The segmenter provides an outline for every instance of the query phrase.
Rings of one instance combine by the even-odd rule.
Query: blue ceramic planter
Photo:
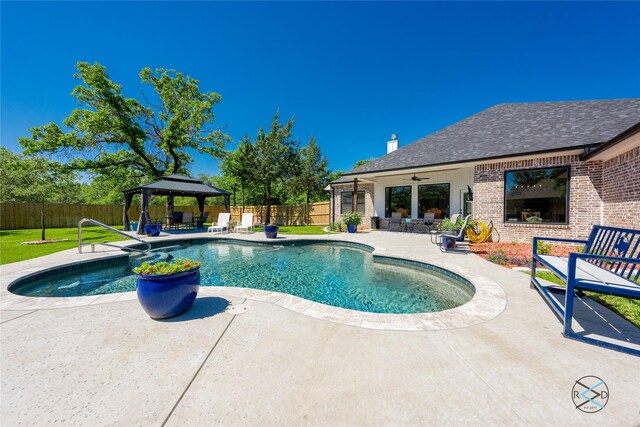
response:
[[[196,298],[199,289],[200,279],[200,269],[198,268],[184,272],[168,275],[138,275],[137,285],[136,290],[138,299],[143,309],[152,319],[163,319],[173,317],[181,314],[189,310]]]
[[[355,224],[347,224],[347,227],[348,233],[356,233],[357,229],[357,225]]]
[[[150,237],[155,237],[159,236],[162,226],[161,224],[145,224],[144,229],[146,235]]]
[[[456,236],[454,235],[442,235],[442,245],[443,249],[447,250],[448,249],[452,249],[457,246],[456,245]]]
[[[265,237],[275,239],[277,236],[278,231],[279,227],[276,225],[265,225],[264,227]]]

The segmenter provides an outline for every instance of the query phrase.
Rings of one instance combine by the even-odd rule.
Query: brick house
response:
[[[494,222],[503,241],[527,241],[534,235],[584,239],[594,224],[639,228],[640,214],[640,99],[499,104],[400,148],[394,134],[387,144],[387,154],[345,174],[341,179],[331,184],[331,219],[337,221],[342,213],[353,210],[354,187],[357,187],[357,208],[364,216],[363,228],[369,228],[373,216],[380,217],[380,228],[386,228],[392,212],[400,212],[403,218],[422,219],[425,212],[433,212],[436,218],[443,218],[455,213],[472,214],[475,219]]]

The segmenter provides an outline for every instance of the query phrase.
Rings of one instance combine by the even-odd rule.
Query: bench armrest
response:
[[[537,250],[538,245],[538,241],[550,241],[570,243],[580,243],[585,245],[589,242],[586,240],[571,239],[567,239],[548,237],[534,237],[533,242],[533,256],[538,255]]]

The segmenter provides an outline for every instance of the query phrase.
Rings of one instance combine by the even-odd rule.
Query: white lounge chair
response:
[[[209,233],[210,232],[220,232],[225,231],[226,228],[228,230],[230,218],[231,218],[231,214],[229,213],[219,213],[218,218],[216,225],[213,225],[208,228]]]
[[[241,224],[235,226],[235,232],[239,232],[242,230],[246,230],[246,232],[250,232],[248,230],[255,231],[255,229],[253,223],[253,218],[254,214],[252,213],[243,213],[242,215]]]

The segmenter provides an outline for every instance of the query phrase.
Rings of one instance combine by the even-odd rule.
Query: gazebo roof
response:
[[[161,178],[151,183],[142,186],[129,189],[123,191],[124,194],[136,194],[143,190],[152,190],[154,195],[169,196],[169,195],[190,196],[196,196],[200,195],[209,196],[221,196],[230,195],[230,192],[206,185],[203,181],[192,178],[184,175],[172,174]]]

